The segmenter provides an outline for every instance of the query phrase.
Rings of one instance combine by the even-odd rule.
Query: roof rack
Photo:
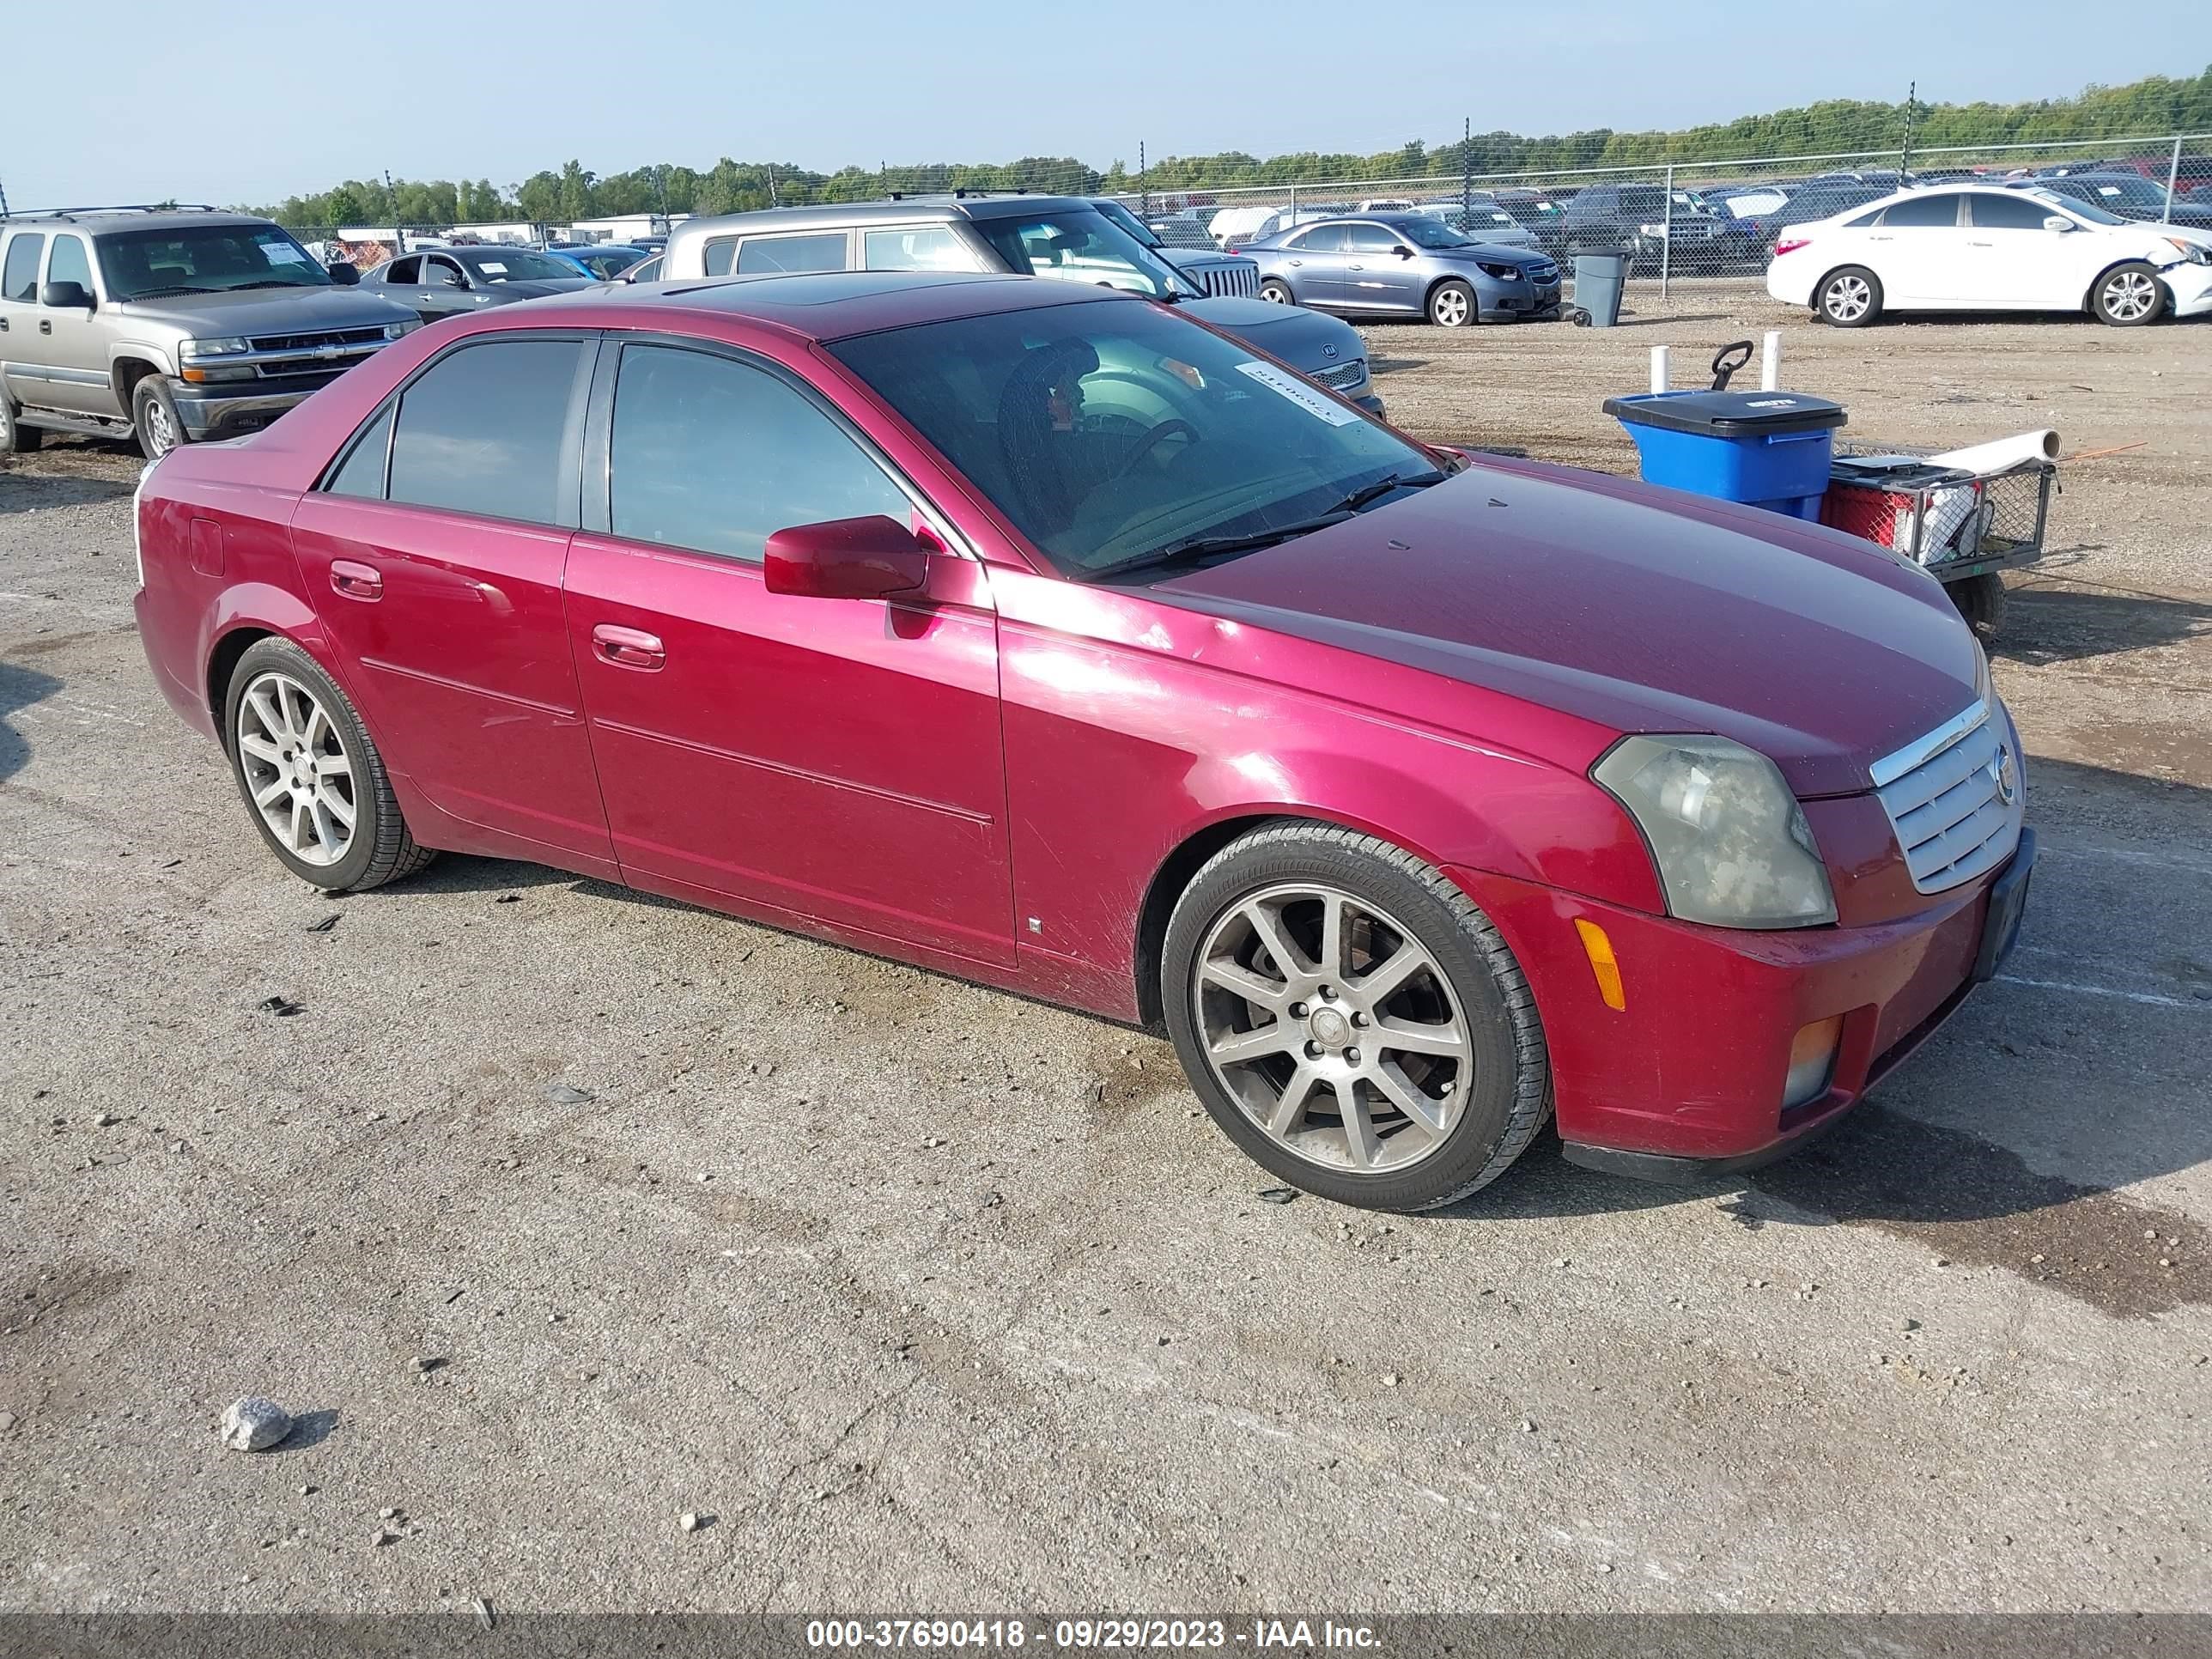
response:
[[[963,200],[1010,196],[1024,196],[1032,193],[1028,187],[971,187],[933,191],[893,191],[888,192],[887,200],[897,201],[941,199]]]
[[[150,213],[202,211],[216,212],[227,210],[205,204],[169,203],[90,205],[36,209],[14,211],[0,216],[14,220],[46,219],[65,220],[79,215],[135,212]]]

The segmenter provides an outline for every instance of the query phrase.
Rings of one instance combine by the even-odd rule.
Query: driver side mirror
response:
[[[349,261],[339,260],[326,266],[326,273],[334,284],[341,286],[356,286],[362,278],[359,267]]]
[[[824,599],[878,599],[921,591],[928,575],[930,549],[906,526],[884,514],[793,526],[770,535],[764,549],[763,570],[766,589],[772,593]]]
[[[47,308],[93,310],[95,303],[93,295],[81,284],[74,281],[48,281],[40,289],[40,304]]]
[[[1398,244],[1394,248],[1394,252],[1401,258],[1413,258],[1415,250],[1403,244]]]
[[[2075,222],[2069,217],[2057,215],[2046,216],[2043,221],[2043,228],[2048,231],[2063,232],[2071,232],[2076,228]]]

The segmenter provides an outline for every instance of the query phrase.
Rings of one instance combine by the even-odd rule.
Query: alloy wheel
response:
[[[1872,299],[1869,285],[1863,278],[1855,276],[1845,276],[1835,279],[1828,286],[1825,298],[1825,307],[1830,317],[1838,322],[1855,322],[1866,314]]]
[[[1463,325],[1468,320],[1470,310],[1470,302],[1468,295],[1457,289],[1448,289],[1437,295],[1434,304],[1435,320],[1441,325],[1453,327]]]
[[[178,446],[177,434],[167,405],[159,397],[145,399],[143,418],[145,426],[148,446],[153,459],[161,459]]]
[[[2154,279],[2142,271],[2124,271],[2116,275],[2106,283],[2102,295],[2106,310],[2116,321],[2130,322],[2140,320],[2151,314],[2159,303],[2158,286]]]
[[[1474,1050],[1468,1018],[1445,974],[1427,948],[1386,912],[1341,888],[1302,882],[1273,887],[1240,900],[1215,922],[1199,952],[1191,994],[1198,1032],[1216,1079],[1255,1125],[1294,1157],[1340,1171],[1364,1174],[1401,1170],[1431,1155],[1449,1137],[1470,1095]]]
[[[287,851],[306,864],[324,867],[339,863],[353,844],[360,797],[351,757],[337,726],[314,693],[301,682],[283,673],[268,672],[250,683],[239,705],[236,736],[239,760],[252,801],[272,835]]]

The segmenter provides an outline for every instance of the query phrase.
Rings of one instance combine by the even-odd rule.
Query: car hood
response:
[[[1335,368],[1365,356],[1367,349],[1356,330],[1340,319],[1298,307],[1240,297],[1223,297],[1181,303],[1176,308],[1305,372]]]
[[[335,286],[285,289],[252,289],[232,293],[170,296],[121,302],[123,316],[173,326],[188,335],[205,337],[310,331],[373,326],[415,319],[413,312],[360,288]]]
[[[1160,258],[1180,270],[1239,265],[1254,265],[1255,262],[1241,255],[1232,255],[1218,250],[1161,246],[1152,251]]]
[[[1976,696],[1978,657],[1972,637],[1936,581],[1868,544],[1791,519],[1599,475],[1528,463],[1480,462],[1450,481],[1279,546],[1158,582],[1150,591],[1165,602],[1419,668],[1626,732],[1722,733],[1771,757],[1802,797],[1857,793],[1871,787],[1870,765],[1968,708]]]
[[[573,279],[553,279],[514,280],[488,285],[477,290],[501,302],[545,297],[602,286],[601,280],[580,274]]]
[[[1550,255],[1525,244],[1503,243],[1482,240],[1466,246],[1421,250],[1425,257],[1510,264],[1523,268],[1555,264]]]

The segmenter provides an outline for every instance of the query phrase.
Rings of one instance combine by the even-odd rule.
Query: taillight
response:
[[[1796,239],[1784,239],[1778,240],[1773,248],[1774,256],[1779,257],[1810,246],[1810,239],[1800,238]]]

